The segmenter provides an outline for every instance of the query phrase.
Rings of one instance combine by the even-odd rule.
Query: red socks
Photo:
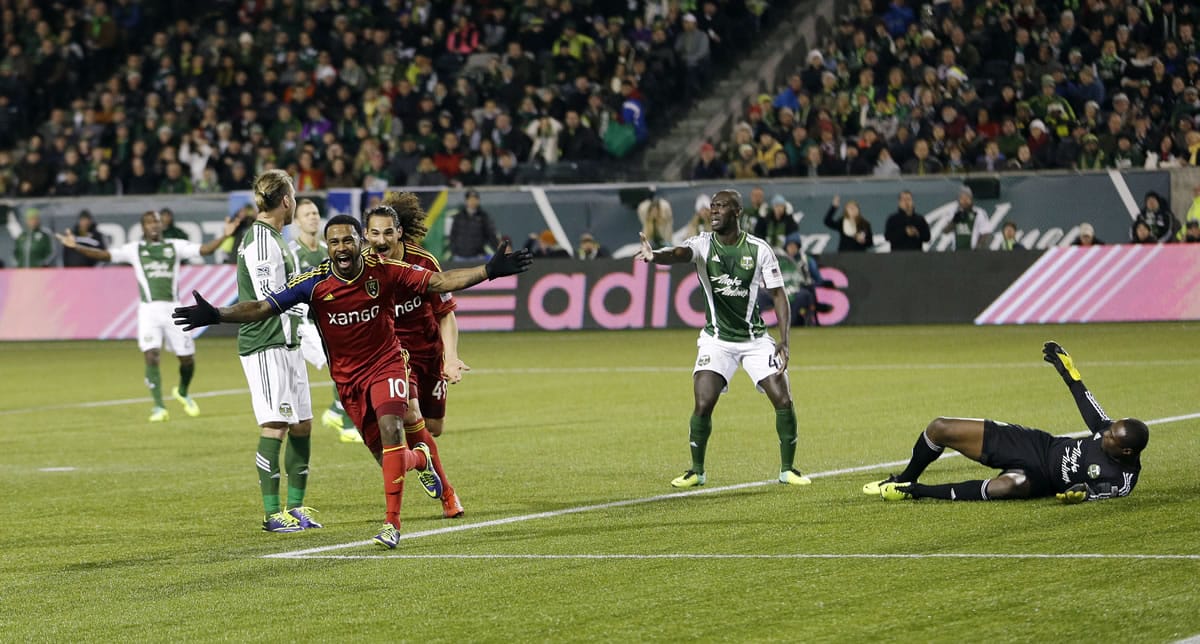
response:
[[[402,503],[403,488],[405,475],[408,470],[425,466],[423,455],[408,449],[406,445],[384,446],[382,457],[382,470],[384,482],[386,505],[386,521],[398,529],[400,525],[400,511]]]

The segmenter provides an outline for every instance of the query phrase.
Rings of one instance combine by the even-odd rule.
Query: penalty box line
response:
[[[343,560],[378,559],[439,560],[746,560],[859,559],[870,560],[893,559],[909,560],[920,559],[983,559],[1052,560],[1200,560],[1200,554],[1082,553],[791,553],[769,554],[724,553],[590,554],[466,554],[445,553],[441,554],[311,555],[295,558]]]
[[[749,482],[725,486],[697,489],[652,496],[509,517],[474,523],[468,523],[402,534],[398,537],[401,541],[535,520],[630,506],[700,495],[755,488],[779,483],[775,480]],[[305,558],[329,551],[371,545],[372,539],[264,555],[263,558]],[[809,474],[809,478],[825,478],[907,465],[908,459],[818,472]],[[1200,418],[1200,412],[1161,418],[1147,421],[1147,425],[1156,425]],[[1066,435],[1077,438],[1091,434],[1085,431]],[[942,459],[962,456],[956,452],[941,456]]]

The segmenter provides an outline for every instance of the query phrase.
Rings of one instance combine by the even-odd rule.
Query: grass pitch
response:
[[[201,339],[194,391],[204,413],[192,420],[170,401],[171,423],[149,426],[140,355],[132,342],[0,344],[0,470],[6,510],[0,540],[0,639],[14,641],[311,640],[558,641],[717,640],[744,641],[1170,641],[1200,633],[1200,517],[1196,500],[1200,447],[1197,324],[999,327],[812,328],[793,332],[791,377],[800,423],[799,468],[819,475],[807,489],[768,484],[778,468],[773,413],[741,372],[716,410],[704,493],[675,495],[667,482],[688,466],[687,435],[695,331],[464,335],[461,353],[474,370],[454,388],[440,452],[467,509],[465,520],[442,520],[439,506],[409,484],[404,507],[404,540],[394,552],[363,544],[383,521],[379,470],[362,446],[338,444],[333,430],[316,429],[308,500],[327,528],[290,535],[264,534],[253,455],[258,435],[232,340]],[[1084,429],[1069,394],[1054,370],[1040,361],[1040,344],[1057,339],[1074,355],[1085,380],[1109,414],[1155,421],[1140,483],[1130,498],[1065,507],[1050,500],[981,503],[917,502],[890,504],[860,494],[861,483],[899,469],[919,431],[936,415],[991,417],[1066,433]],[[935,482],[988,477],[991,471],[961,458],[942,458],[922,479]],[[314,406],[322,410],[331,397],[325,373],[314,373]],[[168,390],[177,381],[174,357],[165,355],[162,381]]]

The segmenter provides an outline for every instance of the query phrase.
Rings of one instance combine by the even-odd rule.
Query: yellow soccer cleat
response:
[[[880,493],[880,488],[887,483],[897,482],[896,476],[891,474],[888,478],[881,480],[868,483],[863,486],[862,490],[865,495],[874,496],[878,496]]]
[[[880,497],[886,501],[898,501],[909,500],[913,498],[912,494],[906,490],[912,484],[908,482],[888,482],[880,486]]]
[[[343,443],[362,443],[363,441],[361,436],[356,428],[350,428],[348,429],[343,429],[339,430],[339,440]]]
[[[342,422],[341,415],[333,409],[326,409],[322,416],[322,424],[327,427],[338,431],[342,431]]]
[[[159,407],[153,408],[148,420],[150,422],[164,422],[169,421],[169,414],[165,408]]]
[[[671,486],[677,488],[689,488],[703,486],[706,481],[705,474],[696,472],[690,469],[671,481]]]
[[[191,417],[198,417],[200,410],[197,404],[190,396],[184,396],[180,394],[178,387],[172,389],[172,397],[182,405],[186,414]]]
[[[810,485],[812,482],[810,478],[805,476],[797,469],[793,468],[781,472],[779,476],[779,483],[798,486]]]

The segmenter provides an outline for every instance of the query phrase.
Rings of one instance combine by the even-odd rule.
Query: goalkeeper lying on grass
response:
[[[1105,413],[1085,386],[1069,355],[1056,342],[1046,342],[1043,349],[1044,359],[1055,367],[1066,383],[1092,436],[1084,438],[1057,437],[1043,431],[990,420],[943,418],[933,420],[916,441],[911,459],[903,473],[863,486],[864,493],[892,501],[922,498],[969,500],[1020,499],[1055,496],[1066,504],[1128,495],[1136,484],[1140,470],[1140,454],[1148,443],[1148,427],[1141,421],[1130,418],[1113,421]],[[1003,471],[995,478],[939,485],[923,485],[917,480],[927,467],[940,456],[947,446],[975,461]]]

